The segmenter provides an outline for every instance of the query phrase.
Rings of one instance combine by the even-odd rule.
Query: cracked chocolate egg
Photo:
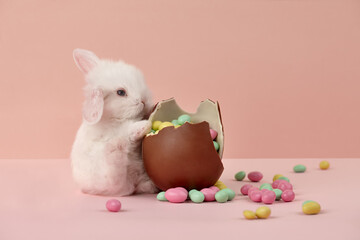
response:
[[[187,189],[200,189],[214,185],[221,175],[224,169],[221,160],[224,148],[224,137],[219,104],[207,99],[200,103],[196,113],[188,113],[183,110],[177,105],[176,101],[172,98],[158,103],[149,118],[151,122],[157,121],[166,122],[170,122],[185,114],[191,116],[191,123],[187,122],[180,126],[168,126],[155,133],[148,134],[143,140],[142,149],[145,169],[149,176],[156,186],[162,190],[166,190],[175,187],[183,187]],[[219,146],[218,152],[215,148],[213,140],[210,133],[210,128],[218,132],[216,140]]]

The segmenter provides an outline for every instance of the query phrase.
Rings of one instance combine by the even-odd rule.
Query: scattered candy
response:
[[[227,193],[226,189],[225,189],[218,191],[215,195],[215,197],[216,201],[220,203],[224,203],[228,201],[229,197],[228,193]]]
[[[284,180],[278,184],[277,188],[283,191],[288,190],[292,190],[293,188],[292,184],[291,184],[288,182]]]
[[[121,202],[119,200],[115,199],[111,199],[106,202],[106,207],[108,211],[112,212],[116,212],[120,211],[121,207]]]
[[[188,195],[188,192],[185,188],[181,187],[175,187],[177,188],[173,188],[181,191],[185,194]]]
[[[186,122],[190,122],[191,118],[189,115],[185,114],[178,117],[178,122],[181,126],[182,125]]]
[[[274,191],[272,191],[268,190],[268,191],[263,192],[262,197],[262,199],[261,199],[263,203],[267,204],[271,204],[275,201],[276,197],[276,195]],[[268,189],[264,189],[262,190],[266,190]]]
[[[248,193],[247,193],[250,197],[250,194],[254,191],[258,191],[260,190],[256,187],[251,187],[248,189]]]
[[[252,191],[249,195],[249,197],[252,201],[257,202],[261,202],[262,198],[262,192],[259,190],[256,190]]]
[[[259,207],[256,211],[255,213],[257,217],[261,219],[265,219],[269,217],[271,213],[271,212],[270,208],[269,208],[265,206],[261,206],[263,207]]]
[[[283,201],[288,202],[293,201],[295,197],[295,193],[291,190],[286,190],[282,193],[281,197]]]
[[[255,219],[257,218],[255,212],[249,210],[245,210],[244,209],[243,214],[246,219],[252,220],[250,219]]]
[[[210,134],[213,141],[217,136],[218,134],[216,130],[215,132],[215,130],[210,128]]]
[[[294,169],[294,172],[298,173],[302,173],[306,171],[306,167],[304,165],[300,164],[295,166],[294,165],[293,171]]]
[[[274,174],[273,181],[273,182],[277,180],[279,177],[284,176],[280,174],[276,174],[275,176]]]
[[[186,194],[180,189],[170,188],[165,192],[165,196],[168,201],[172,203],[180,203],[185,202],[187,198],[187,194]]]
[[[306,200],[308,201],[304,201],[302,205],[307,204],[305,203],[314,202],[311,200]]]
[[[219,144],[215,141],[213,141],[214,146],[216,151],[220,150],[219,149]]]
[[[195,189],[191,189],[193,190],[190,190],[188,194],[189,196],[194,192],[199,191]]]
[[[320,204],[314,201],[306,201],[306,203],[304,202],[302,206],[302,210],[305,214],[310,215],[318,214],[319,213],[321,209]]]
[[[276,199],[277,201],[281,199],[282,191],[283,190],[277,189],[273,189],[273,191],[276,195]]]
[[[233,200],[236,194],[235,193],[233,190],[229,188],[224,188],[226,189],[222,189],[221,191],[225,191],[227,194],[228,195],[228,199],[229,201]]]
[[[225,188],[227,188],[227,186],[221,181],[219,180],[213,185],[219,188],[221,190]]]
[[[253,187],[251,184],[246,184],[242,186],[240,190],[243,195],[248,195],[248,190]]]
[[[271,184],[269,183],[263,183],[259,188],[260,190],[265,189],[272,190],[273,189]]]
[[[161,191],[163,192],[159,192],[157,195],[157,199],[160,201],[167,201],[166,197],[165,196],[165,191]]]
[[[209,188],[205,188],[200,191],[204,194],[205,198],[204,200],[207,201],[205,202],[215,201],[215,194],[217,193],[213,190]]]
[[[203,193],[199,191],[195,190],[196,191],[190,190],[193,191],[191,194],[189,193],[191,201],[193,201],[195,203],[200,203],[204,201],[205,199],[205,197]]]
[[[235,174],[235,178],[237,181],[241,181],[245,178],[246,174],[244,171],[241,171]]]
[[[290,182],[289,178],[285,177],[286,176],[282,176],[277,179],[278,180],[287,180],[285,181]]]
[[[251,181],[256,182],[260,181],[263,177],[262,173],[261,173],[257,171],[252,171],[254,172],[250,172],[248,175],[248,179]]]
[[[328,161],[321,161],[319,165],[320,167],[320,169],[324,170],[328,169],[330,165]]]

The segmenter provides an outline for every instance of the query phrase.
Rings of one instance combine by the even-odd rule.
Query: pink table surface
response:
[[[0,160],[0,184],[1,190],[0,213],[0,240],[19,239],[107,239],[234,239],[287,239],[360,239],[360,204],[359,177],[360,159],[328,159],[332,166],[326,171],[317,168],[321,159],[226,159],[222,161],[226,167],[221,179],[229,187],[236,191],[237,195],[233,201],[221,204],[216,202],[197,204],[190,202],[179,204],[158,201],[155,194],[148,194],[125,197],[118,197],[124,207],[117,214],[106,211],[105,204],[110,197],[92,196],[80,193],[71,178],[69,159],[25,159],[23,160]],[[294,186],[296,197],[294,201],[289,203],[279,202],[269,206],[272,211],[271,218],[264,220],[245,220],[241,212],[246,209],[253,210],[264,204],[251,202],[247,197],[240,194],[239,188],[248,181],[237,182],[232,177],[239,170],[247,171],[258,170],[264,174],[264,179],[255,185],[271,181],[274,174],[280,173],[289,177]],[[319,202],[323,210],[317,215],[310,216],[302,214],[301,207],[304,200],[314,200]],[[300,162],[308,167],[306,173],[294,173],[291,168]]]

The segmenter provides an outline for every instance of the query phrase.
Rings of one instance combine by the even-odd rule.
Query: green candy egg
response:
[[[236,194],[235,193],[232,189],[228,188],[226,188],[220,191],[225,191],[228,195],[228,201],[229,201],[233,200]]]
[[[295,166],[294,165],[293,171],[294,169],[294,172],[298,173],[302,173],[306,171],[306,167],[304,165],[300,164]]]
[[[174,119],[176,120],[172,120],[171,123],[175,126],[180,125],[178,121],[179,120]]]
[[[280,200],[281,199],[282,191],[283,190],[278,189],[274,189],[271,191],[274,191],[276,195],[276,200]]]
[[[265,189],[272,190],[273,189],[271,184],[269,183],[263,183],[259,188],[260,190]]]
[[[306,200],[308,201],[304,201],[302,204],[302,206],[303,206],[308,203],[311,202],[315,202],[312,200]]]
[[[224,189],[219,191],[215,194],[215,198],[217,202],[222,203],[227,202],[229,198],[228,192]]]
[[[198,191],[199,190],[193,189],[189,191],[189,196],[193,193]]]
[[[195,203],[200,203],[204,201],[205,197],[203,193],[199,191],[196,190],[192,192],[190,196],[190,199]]]
[[[167,199],[165,197],[165,191],[163,191],[157,194],[157,199],[160,201],[167,201]]]
[[[217,152],[219,149],[219,144],[215,141],[213,141],[214,146]]]
[[[287,180],[285,181],[290,182],[289,178],[285,177],[286,176],[282,176],[278,178],[278,180],[282,179],[283,180]]]
[[[245,178],[246,174],[244,171],[241,171],[235,174],[235,178],[237,181],[241,181]]]
[[[191,118],[189,115],[185,114],[180,116],[179,116],[177,120],[178,122],[178,124],[182,125],[186,122],[190,122]]]

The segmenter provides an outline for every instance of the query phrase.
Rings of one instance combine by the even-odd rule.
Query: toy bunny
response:
[[[83,121],[77,133],[71,152],[71,161],[73,176],[84,193],[103,195],[129,195],[135,193],[155,193],[157,189],[144,170],[141,154],[141,142],[146,133],[150,132],[151,124],[148,120],[144,120],[145,116],[149,114],[152,108],[151,94],[140,71],[135,67],[121,61],[115,62],[107,60],[101,60],[92,52],[80,49],[74,49],[73,56],[76,64],[85,75],[86,83],[84,90],[86,99],[83,106]]]

